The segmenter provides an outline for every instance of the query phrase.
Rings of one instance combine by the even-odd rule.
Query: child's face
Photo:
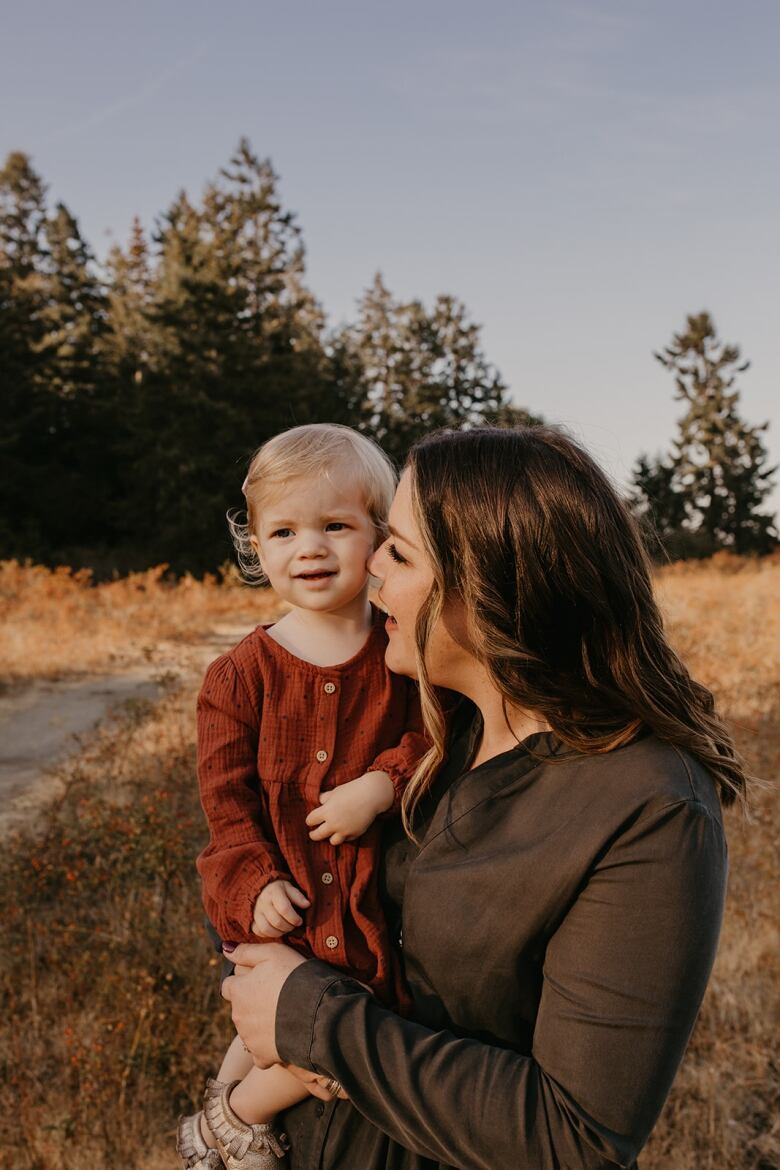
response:
[[[337,612],[347,607],[368,588],[367,562],[375,546],[375,529],[360,492],[345,476],[334,475],[331,479],[293,481],[263,502],[256,531],[250,538],[264,571],[277,594],[293,606],[323,612]]]

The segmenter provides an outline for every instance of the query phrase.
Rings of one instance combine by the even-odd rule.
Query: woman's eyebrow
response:
[[[400,540],[418,551],[417,546],[407,537],[402,534],[396,529],[388,523],[387,528],[389,532],[395,539]]]

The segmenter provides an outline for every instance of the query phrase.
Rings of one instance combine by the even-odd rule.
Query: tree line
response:
[[[0,446],[0,555],[123,571],[162,562],[197,573],[218,567],[231,555],[223,517],[227,506],[242,503],[238,489],[247,459],[262,441],[286,427],[313,421],[343,422],[372,435],[399,464],[415,439],[435,427],[539,422],[541,417],[511,404],[505,382],[483,352],[480,330],[458,297],[441,293],[432,305],[396,299],[378,274],[359,300],[355,321],[330,329],[322,307],[306,283],[302,233],[295,217],[282,203],[274,168],[244,141],[197,201],[180,192],[148,238],[137,219],[125,247],[114,246],[104,264],[98,264],[71,211],[61,203],[50,205],[45,184],[24,152],[11,153],[0,173],[0,364],[5,418]],[[634,478],[634,507],[655,523],[665,547],[702,556],[709,540],[740,551],[765,551],[776,538],[771,521],[757,512],[771,484],[760,431],[738,421],[733,374],[745,368],[732,346],[715,355],[702,316],[661,355],[689,403],[687,430],[670,457],[640,460]],[[703,460],[716,414],[729,420],[718,455],[728,474],[707,473]],[[688,368],[696,344],[703,347],[694,376]],[[739,509],[725,503],[725,493],[740,495]]]

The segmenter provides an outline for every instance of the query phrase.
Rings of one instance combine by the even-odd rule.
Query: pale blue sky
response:
[[[507,380],[517,401],[571,427],[618,478],[624,478],[639,451],[666,448],[679,413],[669,377],[650,355],[684,324],[685,313],[710,309],[724,338],[738,342],[754,364],[743,378],[743,412],[750,421],[772,421],[767,442],[780,462],[778,287],[780,283],[780,70],[780,7],[775,0],[591,0],[464,3],[460,0],[298,2],[174,0],[27,1],[4,14],[0,59],[0,150],[25,149],[57,198],[67,202],[98,254],[114,239],[125,240],[136,212],[148,228],[183,186],[195,196],[245,134],[280,174],[282,197],[303,228],[310,285],[335,322],[353,317],[356,299],[378,268],[395,294],[430,299],[440,290],[459,295],[482,324],[485,350]]]

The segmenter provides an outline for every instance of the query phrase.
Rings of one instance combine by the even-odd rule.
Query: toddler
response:
[[[276,938],[346,971],[369,987],[383,1003],[403,1011],[408,1005],[400,962],[389,939],[377,888],[379,816],[398,810],[403,789],[429,745],[423,735],[415,683],[386,670],[384,615],[369,603],[367,560],[382,539],[396,480],[388,459],[372,441],[344,426],[316,424],[294,428],[268,441],[253,457],[243,488],[247,506],[247,525],[230,520],[242,570],[257,581],[268,581],[290,609],[276,624],[261,626],[208,668],[198,700],[198,778],[211,840],[198,859],[205,910],[222,940],[244,943]],[[180,1120],[176,1145],[188,1170],[282,1170],[286,1139],[273,1131],[274,1116],[307,1096],[302,1083],[283,1067],[259,1070],[236,1035],[214,1080],[208,1081],[203,1112]]]

